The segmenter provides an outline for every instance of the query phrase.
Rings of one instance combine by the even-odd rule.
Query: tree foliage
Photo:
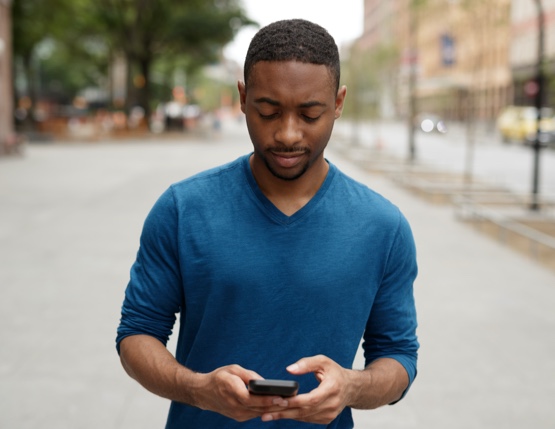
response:
[[[58,80],[71,89],[78,83],[107,80],[110,65],[116,56],[124,57],[128,65],[128,105],[137,104],[143,107],[148,115],[151,105],[152,68],[158,62],[180,64],[190,72],[205,64],[218,60],[222,47],[232,39],[241,27],[256,24],[246,16],[239,0],[15,0],[12,7],[14,36],[14,55],[28,74],[29,90],[36,79],[33,75],[33,59],[37,54],[37,46],[49,39],[55,48],[42,68],[42,73],[60,73]]]
[[[64,38],[63,28],[67,25],[66,17],[70,16],[69,10],[72,0],[17,0],[12,3],[12,10],[13,53],[16,60],[20,62],[27,86],[27,93],[35,103],[37,96],[37,68],[34,60],[41,54],[37,50],[41,43],[49,39]]]
[[[217,59],[220,48],[232,39],[241,26],[253,24],[246,16],[237,0],[98,0],[88,4],[89,16],[93,17],[101,34],[105,35],[113,53],[122,52],[131,68],[131,72],[139,75],[144,85],[140,85],[136,90],[138,96],[135,102],[149,112],[151,73],[153,62],[161,58],[172,56],[187,57],[189,70]]]
[[[348,61],[343,64],[345,80],[348,88],[348,95],[345,108],[345,114],[355,120],[370,119],[378,118],[383,89],[394,84],[390,81],[395,80],[395,68],[397,64],[398,50],[395,46],[379,44],[369,50],[363,49],[355,43],[350,50]]]

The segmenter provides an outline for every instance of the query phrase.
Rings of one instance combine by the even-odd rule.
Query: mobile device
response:
[[[248,387],[250,393],[258,395],[272,395],[286,397],[293,396],[297,394],[299,386],[298,382],[294,381],[282,380],[250,380]]]

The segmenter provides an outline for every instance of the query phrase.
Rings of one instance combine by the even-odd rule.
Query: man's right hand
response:
[[[120,344],[120,356],[122,364],[127,373],[149,391],[165,398],[207,410],[213,411],[238,421],[244,421],[261,416],[264,414],[284,410],[288,404],[287,400],[277,396],[260,396],[250,394],[246,386],[251,379],[262,379],[261,375],[237,365],[224,366],[209,373],[196,373],[178,363],[174,357],[160,341],[153,337],[145,335],[136,335],[124,338]]]
[[[250,379],[263,379],[256,372],[248,370],[238,365],[228,365],[206,374],[196,374],[192,377],[197,378],[195,401],[194,405],[202,409],[214,411],[238,421],[244,421],[259,417],[267,412],[280,411],[284,410],[289,403],[286,399],[276,396],[263,396],[250,394],[246,387]]]

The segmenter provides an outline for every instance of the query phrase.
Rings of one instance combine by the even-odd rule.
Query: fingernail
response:
[[[288,405],[288,401],[281,398],[276,398],[273,400],[273,404],[276,405],[283,407],[287,407]]]
[[[297,363],[291,365],[286,368],[288,371],[293,372],[298,371],[299,367]]]
[[[269,421],[273,420],[273,416],[270,414],[265,414],[261,416],[261,420],[266,422]]]

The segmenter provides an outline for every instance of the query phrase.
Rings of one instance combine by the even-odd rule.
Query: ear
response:
[[[238,85],[237,83],[240,99],[241,110],[244,114],[245,113],[246,107],[246,86],[244,82],[240,81],[238,81]]]
[[[336,96],[335,105],[335,118],[338,119],[341,115],[343,110],[347,89],[348,88],[344,85],[339,88],[339,89]]]

